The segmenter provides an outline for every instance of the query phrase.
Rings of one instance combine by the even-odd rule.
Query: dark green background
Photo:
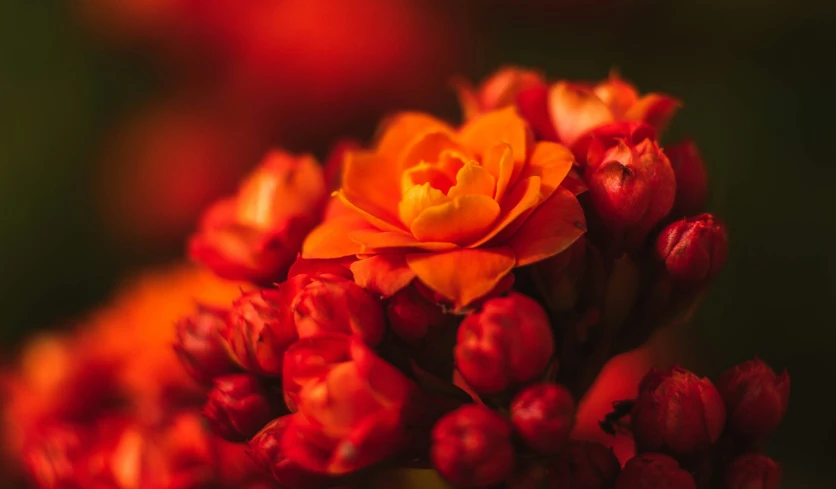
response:
[[[730,261],[693,324],[683,333],[691,360],[687,365],[711,376],[756,353],[776,368],[788,368],[794,381],[790,412],[770,445],[770,453],[785,463],[785,488],[833,488],[836,451],[835,407],[830,390],[834,388],[836,343],[836,259],[833,254],[836,200],[836,96],[836,8],[833,3],[693,0],[639,2],[592,0],[558,8],[505,11],[499,2],[458,3],[449,14],[468,18],[478,48],[464,72],[475,78],[506,62],[542,67],[552,76],[600,79],[614,66],[645,91],[666,91],[684,99],[686,105],[670,129],[669,140],[690,134],[698,143],[709,168],[712,185],[710,208],[728,222],[731,238]],[[81,32],[61,1],[7,0],[0,2],[0,304],[3,350],[10,351],[20,338],[45,325],[59,324],[103,300],[121,275],[144,264],[175,259],[183,251],[177,247],[152,253],[115,247],[98,226],[89,189],[96,152],[102,134],[129,109],[145,104],[160,87],[159,78],[138,56],[107,50]],[[357,134],[370,134],[370,126],[355,128]]]

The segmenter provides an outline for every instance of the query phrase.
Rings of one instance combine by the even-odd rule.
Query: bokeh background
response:
[[[323,156],[337,136],[370,137],[380,116],[397,109],[425,109],[457,118],[456,100],[447,82],[454,74],[479,79],[504,63],[538,67],[553,77],[597,79],[615,68],[644,91],[667,91],[686,102],[667,135],[672,141],[689,134],[698,143],[712,179],[710,209],[728,222],[731,239],[730,261],[692,324],[677,334],[683,364],[711,376],[755,354],[792,374],[793,392],[788,416],[772,440],[769,453],[785,463],[785,488],[830,488],[836,486],[836,407],[830,394],[836,380],[836,226],[831,215],[836,207],[836,62],[836,3],[831,1],[679,0],[524,0],[520,1],[300,0],[233,2],[218,0],[7,0],[0,2],[0,353],[8,358],[24,338],[41,328],[61,328],[104,299],[119,280],[144,266],[175,261],[184,254],[182,244],[203,205],[230,190],[266,147],[277,144]]]

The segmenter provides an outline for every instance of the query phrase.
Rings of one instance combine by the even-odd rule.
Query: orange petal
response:
[[[362,253],[377,253],[389,251],[398,248],[408,248],[432,251],[445,251],[457,248],[459,247],[453,243],[439,242],[419,241],[411,235],[375,230],[361,230],[350,233],[349,238],[356,243],[360,244],[362,248]]]
[[[420,163],[402,172],[401,187],[403,193],[407,193],[414,186],[429,183],[431,187],[439,190],[445,194],[456,183],[455,179],[456,173],[446,171],[446,168],[434,163]]]
[[[460,131],[460,139],[467,147],[475,152],[477,157],[483,157],[486,152],[498,144],[504,142],[511,146],[514,164],[514,171],[511,177],[511,182],[518,176],[522,169],[534,140],[529,126],[518,114],[514,106],[505,108],[489,112],[466,124]]]
[[[494,178],[489,171],[474,162],[464,164],[456,175],[456,184],[447,191],[448,197],[456,197],[466,195],[483,195],[494,199],[496,183]]]
[[[504,246],[495,248],[463,249],[440,253],[419,253],[406,255],[406,262],[415,273],[418,279],[433,290],[452,300],[457,308],[463,307],[491,291],[502,278],[515,267],[515,255],[510,248]]]
[[[613,121],[613,116],[608,106],[591,91],[573,85],[567,82],[558,82],[549,90],[549,106],[552,120],[560,141],[570,146],[582,135],[592,128]]]
[[[433,163],[438,162],[443,151],[454,151],[465,154],[469,153],[462,145],[453,139],[453,133],[447,132],[429,132],[431,133],[420,134],[408,144],[398,159],[398,168],[403,171],[423,162]]]
[[[470,120],[478,116],[481,111],[481,105],[475,88],[468,80],[458,77],[452,80],[451,84],[456,93],[461,110],[465,121]]]
[[[502,202],[508,186],[511,181],[515,168],[512,150],[509,144],[505,143],[500,143],[487,150],[482,159],[482,166],[496,179],[496,192],[494,197],[497,202]]]
[[[430,182],[414,186],[404,193],[402,200],[398,205],[399,215],[402,223],[407,226],[411,226],[414,220],[426,209],[438,205],[444,204],[450,200],[443,192],[431,186]]]
[[[503,209],[498,221],[494,225],[486,234],[468,246],[469,248],[473,248],[483,245],[493,238],[527,211],[537,205],[542,199],[540,191],[540,178],[536,176],[532,176],[522,180],[518,183],[503,202]]]
[[[432,132],[448,132],[453,133],[454,129],[447,124],[427,114],[415,112],[404,112],[391,118],[382,125],[382,134],[376,146],[377,152],[393,160],[398,159],[409,143],[415,140],[416,136]]]
[[[538,176],[541,180],[541,192],[544,199],[549,197],[565,178],[574,165],[574,157],[568,149],[562,145],[550,142],[539,142],[535,147],[532,156],[521,177]]]
[[[383,219],[360,207],[351,202],[342,191],[336,191],[335,196],[355,214],[361,217],[370,225],[382,230],[400,233],[408,233],[408,232],[399,221],[397,225],[392,223],[387,219]]]
[[[561,183],[561,187],[565,188],[571,192],[576,196],[585,192],[589,189],[577,170],[573,168],[567,175]]]
[[[362,247],[347,237],[350,233],[359,229],[366,229],[370,227],[362,217],[355,214],[336,217],[321,224],[312,230],[307,236],[302,247],[302,257],[308,259],[312,258],[323,259],[338,258],[361,253]]]
[[[364,152],[349,152],[346,157],[341,193],[345,199],[355,207],[377,218],[387,222],[394,227],[400,227],[400,222],[394,212],[401,197],[400,186],[401,176],[392,159],[374,153]]]
[[[415,278],[415,273],[407,266],[404,254],[381,254],[359,260],[351,264],[351,270],[354,275],[355,282],[361,286],[385,297],[389,297],[408,285]]]
[[[581,236],[586,232],[586,223],[583,210],[574,195],[569,191],[560,187],[551,197],[533,211],[507,243],[515,252],[517,259],[517,266],[523,266],[534,263],[557,254],[565,250]]]
[[[663,94],[650,93],[640,98],[626,113],[624,119],[628,120],[645,122],[660,132],[666,127],[669,121],[676,111],[681,107],[681,103],[676,99]]]
[[[410,228],[414,236],[420,241],[433,241],[450,242],[458,244],[465,244],[474,240],[483,235],[496,220],[500,213],[500,205],[490,197],[483,195],[465,195],[455,198],[449,202],[424,209],[422,213],[414,219]]]

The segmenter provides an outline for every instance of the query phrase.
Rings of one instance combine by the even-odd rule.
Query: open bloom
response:
[[[268,154],[259,166],[243,183],[235,196],[218,201],[204,214],[199,231],[189,241],[189,253],[192,258],[206,265],[222,278],[260,282],[280,281],[298,253],[305,235],[319,222],[326,195],[326,184],[322,169],[311,156],[297,156],[275,150]]]
[[[545,142],[534,144],[528,124],[511,108],[486,113],[457,130],[425,114],[404,113],[389,121],[373,151],[348,153],[345,163],[342,186],[336,195],[352,212],[327,220],[307,237],[302,250],[303,258],[338,258],[357,254],[360,259],[351,266],[358,284],[374,283],[383,295],[390,295],[407,285],[411,276],[452,301],[456,307],[464,307],[492,290],[514,268],[534,263],[563,251],[585,232],[585,219],[581,208],[571,191],[559,187],[575,161],[568,150],[557,144]]]

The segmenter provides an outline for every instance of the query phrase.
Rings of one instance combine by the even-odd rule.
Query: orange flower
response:
[[[594,128],[617,121],[632,121],[645,122],[660,132],[681,104],[676,99],[664,94],[650,93],[640,97],[635,87],[612,72],[607,80],[596,84],[577,84],[564,81],[557,82],[549,88],[548,103],[551,120],[559,141],[570,146],[582,136]]]
[[[305,234],[319,221],[326,194],[325,178],[322,169],[312,157],[291,155],[280,151],[275,151],[268,154],[258,168],[243,182],[236,196],[219,201],[206,212],[197,234],[190,239],[189,252],[192,258],[206,265],[223,278],[261,282],[280,281],[297,255]]]
[[[388,122],[374,150],[347,153],[341,189],[334,195],[353,212],[336,215],[311,232],[303,246],[303,258],[338,258],[356,254],[360,260],[351,265],[356,280],[363,286],[370,284],[384,295],[390,295],[407,285],[413,277],[452,301],[457,308],[465,306],[492,290],[513,268],[534,263],[565,250],[586,231],[584,214],[573,193],[559,186],[573,165],[573,156],[565,147],[549,142],[534,143],[529,126],[512,107],[484,114],[457,130],[427,114],[403,113]]]

